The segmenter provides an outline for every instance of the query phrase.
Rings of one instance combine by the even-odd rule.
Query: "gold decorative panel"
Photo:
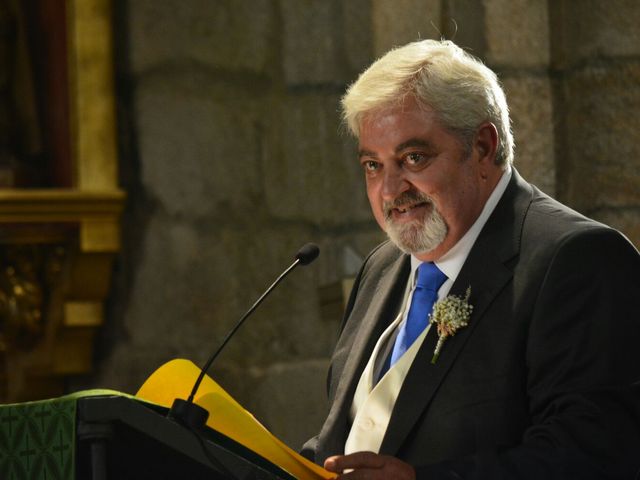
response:
[[[120,216],[126,196],[117,186],[117,158],[111,27],[111,2],[107,0],[38,0],[33,3],[42,10],[41,18],[47,18],[46,12],[62,12],[64,26],[62,33],[66,43],[66,51],[54,58],[66,73],[66,87],[49,90],[68,98],[50,97],[51,105],[67,105],[66,128],[53,128],[58,136],[54,145],[64,146],[49,157],[64,164],[58,171],[69,171],[68,179],[50,188],[0,188],[0,402],[33,400],[63,394],[66,377],[91,372],[94,336],[104,321],[104,303],[109,291],[113,259],[120,248]],[[59,132],[66,132],[67,138],[59,139]]]

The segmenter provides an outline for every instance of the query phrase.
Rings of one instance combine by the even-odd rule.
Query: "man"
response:
[[[570,210],[524,181],[512,166],[513,143],[506,99],[494,73],[450,42],[426,40],[391,51],[364,72],[343,98],[344,117],[359,141],[359,159],[365,174],[367,194],[376,220],[391,239],[370,253],[356,279],[328,376],[330,411],[320,434],[305,445],[303,453],[345,479],[402,479],[633,478],[640,469],[639,441],[640,316],[634,303],[640,301],[640,254],[620,233]],[[422,298],[430,287],[431,301]]]

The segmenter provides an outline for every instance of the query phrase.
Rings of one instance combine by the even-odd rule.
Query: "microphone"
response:
[[[235,333],[244,322],[282,280],[295,268],[299,265],[307,265],[314,261],[319,255],[319,248],[316,244],[308,243],[299,249],[295,256],[295,260],[269,287],[240,319],[232,329],[228,333],[219,347],[211,356],[205,364],[200,373],[195,383],[187,400],[176,398],[173,403],[168,415],[168,417],[176,420],[186,426],[192,429],[200,429],[205,425],[209,415],[208,411],[202,407],[194,403],[194,397],[206,373],[214,361]]]
[[[306,266],[312,262],[318,257],[319,253],[319,247],[315,244],[309,243],[301,247],[295,256],[295,259],[299,261],[299,263]],[[295,262],[293,266],[291,267],[295,266]]]

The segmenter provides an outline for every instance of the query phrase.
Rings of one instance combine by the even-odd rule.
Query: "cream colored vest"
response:
[[[351,409],[352,426],[345,445],[345,454],[361,451],[369,451],[378,453],[388,425],[393,408],[403,382],[412,363],[430,328],[430,324],[422,333],[405,353],[387,372],[378,383],[374,385],[374,369],[375,361],[382,347],[401,322],[403,317],[402,311],[396,319],[383,333],[378,341],[358,383]]]

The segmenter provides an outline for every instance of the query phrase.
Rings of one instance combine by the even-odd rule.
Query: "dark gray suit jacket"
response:
[[[400,391],[380,452],[401,458],[416,467],[419,478],[509,479],[522,478],[633,478],[640,469],[640,399],[637,383],[640,379],[640,254],[619,232],[573,212],[522,180],[515,170],[509,186],[479,236],[449,294],[463,295],[470,285],[473,312],[468,326],[446,341],[437,364],[430,364],[437,337],[432,328],[420,349]],[[358,380],[380,334],[397,315],[410,270],[409,258],[387,241],[369,255],[356,279],[332,361],[328,381],[330,411],[320,434],[305,445],[302,453],[321,464],[327,456],[342,453],[350,425],[348,414]]]

